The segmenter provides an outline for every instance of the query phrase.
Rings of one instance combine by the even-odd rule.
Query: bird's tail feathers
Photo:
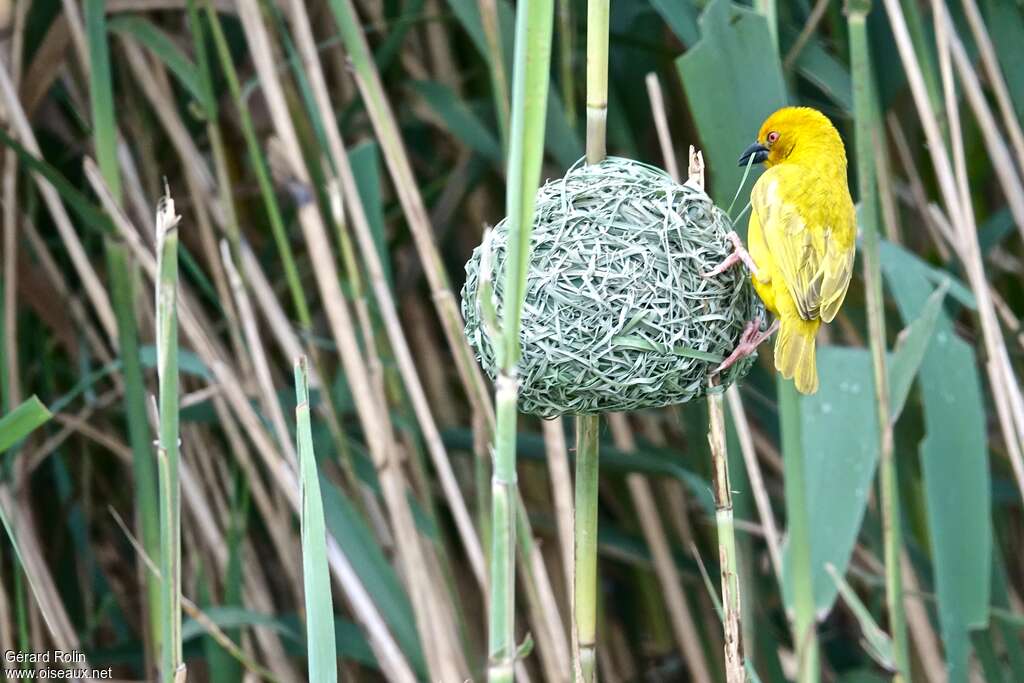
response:
[[[782,320],[774,351],[775,368],[786,378],[793,378],[798,392],[805,394],[814,394],[818,388],[818,378],[815,354],[815,336],[820,325],[820,321],[805,321],[798,317],[785,316]]]

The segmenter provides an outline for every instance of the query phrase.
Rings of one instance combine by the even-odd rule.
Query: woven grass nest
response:
[[[538,192],[521,333],[522,353],[518,366],[520,411],[544,417],[652,408],[689,401],[725,387],[745,375],[754,359],[749,357],[724,371],[713,387],[708,376],[736,346],[748,321],[767,317],[750,283],[748,270],[740,264],[709,280],[700,276],[731,254],[726,236],[732,223],[703,191],[690,184],[679,185],[660,169],[635,161],[611,157],[598,165],[575,164],[563,178],[547,182]],[[487,374],[496,378],[495,358],[477,299],[482,250],[488,247],[496,311],[501,320],[508,224],[502,219],[468,261],[462,298],[465,332]]]

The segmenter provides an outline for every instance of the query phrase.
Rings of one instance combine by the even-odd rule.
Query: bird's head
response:
[[[770,115],[762,125],[755,142],[744,150],[739,159],[739,166],[746,166],[750,158],[755,163],[763,163],[768,167],[798,157],[812,158],[819,163],[836,163],[845,168],[846,160],[844,147],[841,138],[829,119],[819,111],[808,107],[785,107]]]

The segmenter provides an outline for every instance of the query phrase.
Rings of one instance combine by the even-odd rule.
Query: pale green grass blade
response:
[[[40,426],[46,423],[53,415],[34,394],[0,419],[0,453],[4,452]]]
[[[828,564],[834,566],[841,575],[845,574],[864,516],[878,459],[879,432],[870,354],[865,349],[825,346],[818,351],[820,386],[818,393],[800,398],[800,413],[802,440],[805,456],[806,502],[809,512],[809,536],[815,610],[821,617],[831,611],[837,595],[836,584],[825,569]],[[784,592],[788,606],[793,604],[792,544],[787,542],[783,548]]]
[[[920,382],[926,435],[919,448],[924,480],[929,537],[941,626],[950,681],[967,681],[970,645],[968,630],[988,624],[992,551],[991,492],[984,406],[974,350],[954,333],[951,317],[942,312],[936,324],[936,330],[921,365]],[[886,277],[904,320],[912,320],[921,315],[934,288],[920,270],[888,266],[883,262]]]
[[[104,0],[86,0],[84,8],[91,76],[90,90],[94,143],[98,166],[113,196],[119,202],[121,198],[121,185],[119,165],[116,152],[117,136],[114,111],[113,90],[111,78],[109,49],[106,32],[106,4]]]
[[[751,10],[735,6],[727,0],[713,0],[704,11],[700,20],[701,40],[676,61],[693,118],[698,128],[700,143],[710,174],[711,196],[722,206],[727,205],[740,182],[743,172],[736,160],[743,149],[753,141],[763,120],[774,111],[787,103],[787,94],[780,63],[764,17]],[[736,225],[737,231],[745,235],[746,225]]]
[[[295,367],[297,445],[300,462],[301,509],[301,536],[304,592],[305,597],[307,657],[310,680],[331,683],[337,682],[337,657],[331,584],[327,558],[326,527],[317,466],[313,448],[309,403],[308,369],[304,357],[296,360]]]
[[[354,505],[339,488],[321,476],[321,492],[327,526],[331,534],[346,551],[354,570],[366,587],[414,670],[421,676],[426,676],[426,668],[418,633],[417,633],[411,604],[394,570],[388,561],[370,529]]]

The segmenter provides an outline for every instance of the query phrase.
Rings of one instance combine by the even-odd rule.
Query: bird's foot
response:
[[[755,320],[749,322],[741,335],[739,343],[730,355],[717,367],[712,372],[712,376],[717,375],[743,359],[756,352],[757,347],[769,338],[779,328],[779,321],[775,320],[769,328],[762,332],[760,328],[760,320]]]
[[[736,232],[731,230],[726,236],[733,245],[733,252],[716,267],[712,270],[701,274],[705,278],[711,278],[716,276],[730,268],[737,263],[742,262],[746,265],[751,272],[757,275],[759,271],[755,263]]]

